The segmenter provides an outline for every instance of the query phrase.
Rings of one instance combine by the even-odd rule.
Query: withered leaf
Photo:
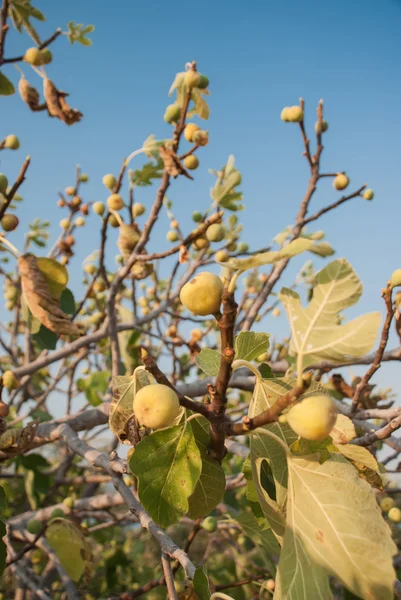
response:
[[[159,150],[160,156],[164,163],[165,169],[169,175],[175,178],[181,174],[192,180],[193,178],[184,168],[180,162],[174,150],[166,146],[160,146]]]
[[[189,255],[187,246],[186,245],[182,245],[180,246],[179,255],[179,263],[182,264],[186,263],[189,259]]]
[[[18,263],[21,279],[22,290],[27,305],[32,314],[45,326],[50,330],[61,335],[66,335],[79,336],[80,332],[77,326],[71,322],[67,314],[62,311],[58,304],[51,296],[48,284],[44,276],[37,265],[37,260],[35,256],[31,254],[26,254],[19,257]]]
[[[22,99],[32,111],[41,111],[47,108],[47,103],[39,104],[39,94],[37,90],[32,86],[29,83],[25,77],[22,77],[19,82],[18,86],[18,90],[20,95]]]
[[[51,116],[56,117],[68,125],[71,125],[81,120],[82,114],[79,110],[71,108],[65,99],[68,94],[57,89],[53,82],[45,77],[43,85],[43,92],[47,105],[48,111]]]

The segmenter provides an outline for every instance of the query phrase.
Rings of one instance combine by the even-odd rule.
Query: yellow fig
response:
[[[144,426],[151,429],[160,429],[170,426],[178,416],[180,409],[180,404],[177,394],[168,386],[161,384],[150,384],[140,389],[135,395],[133,402],[133,411],[139,423]]]
[[[205,316],[219,312],[221,303],[222,296],[224,289],[221,279],[215,274],[208,272],[201,272],[186,284],[183,287],[180,294],[180,300],[185,307],[195,315]]]
[[[295,433],[306,439],[314,441],[319,441],[325,439],[330,433],[336,421],[337,414],[336,407],[334,403],[329,396],[322,394],[309,396],[294,405],[285,416],[288,423]]]

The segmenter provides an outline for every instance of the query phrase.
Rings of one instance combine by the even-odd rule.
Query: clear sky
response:
[[[170,129],[162,119],[168,99],[167,92],[176,72],[184,69],[185,62],[196,59],[200,70],[210,78],[210,145],[201,152],[195,183],[182,179],[174,184],[169,193],[184,226],[189,227],[191,211],[207,207],[212,179],[207,169],[221,167],[232,152],[242,173],[246,210],[243,215],[244,237],[253,247],[266,246],[279,231],[292,222],[307,185],[308,171],[297,126],[279,121],[282,106],[296,104],[301,95],[306,101],[306,124],[312,136],[316,103],[323,97],[329,129],[324,138],[323,168],[329,172],[346,170],[354,187],[366,183],[375,190],[375,201],[354,200],[318,223],[314,229],[324,229],[338,256],[346,256],[364,282],[365,294],[356,312],[382,309],[380,290],[393,270],[401,266],[400,239],[401,42],[401,2],[397,0],[312,0],[204,1],[199,4],[157,0],[151,2],[75,0],[60,2],[35,0],[37,5],[47,16],[47,23],[38,26],[43,39],[70,20],[96,25],[92,47],[70,46],[65,38],[58,39],[52,47],[55,60],[47,71],[58,87],[69,92],[71,104],[85,113],[82,123],[69,127],[40,113],[32,114],[17,96],[1,99],[0,137],[13,132],[21,138],[21,151],[1,153],[0,169],[13,179],[27,153],[33,156],[29,176],[21,191],[25,201],[20,215],[23,225],[37,215],[57,222],[65,215],[56,206],[58,190],[72,184],[77,162],[91,179],[84,192],[84,200],[106,200],[106,191],[101,182],[103,173],[118,172],[123,158],[139,146],[151,132],[160,138],[169,137]],[[76,234],[83,257],[99,244],[99,220],[92,214],[87,226]],[[340,197],[324,179],[312,204],[314,210]],[[10,56],[26,48],[26,38],[10,32],[6,55]],[[382,370],[377,379],[381,384],[397,386],[399,379],[394,366]],[[287,332],[286,321],[270,319],[264,328],[273,332]],[[75,259],[70,268],[72,280],[80,281],[80,260]],[[166,220],[155,243],[158,248],[165,248]],[[298,258],[283,283],[291,283],[289,276],[297,272],[304,259]],[[40,87],[39,77],[23,65],[28,80]],[[136,197],[149,206],[154,191]],[[18,74],[11,66],[5,71],[17,84]],[[11,239],[20,246],[21,234],[17,232]]]

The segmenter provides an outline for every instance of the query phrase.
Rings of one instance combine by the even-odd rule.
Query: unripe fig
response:
[[[105,211],[105,204],[102,202],[98,201],[94,203],[92,208],[93,208],[94,213],[102,217]]]
[[[16,135],[8,135],[5,139],[5,148],[9,149],[16,150],[20,147],[20,143]]]
[[[81,227],[85,225],[85,219],[82,217],[77,217],[74,224],[78,227]]]
[[[175,231],[173,230],[169,230],[166,236],[167,241],[172,242],[174,242],[178,241],[179,237],[178,233]]]
[[[221,303],[222,295],[224,290],[223,283],[217,275],[209,272],[201,272],[182,287],[180,294],[180,300],[185,307],[195,315],[203,316],[219,312]]]
[[[395,503],[394,499],[391,497],[384,497],[380,502],[380,507],[383,512],[387,512],[392,508],[394,507]]]
[[[91,275],[93,275],[96,271],[97,270],[95,266],[96,265],[90,264],[86,265],[85,264],[84,271],[87,273]]]
[[[136,203],[134,203],[132,207],[132,214],[134,218],[142,215],[145,213],[146,209],[144,205],[138,202]]]
[[[80,177],[79,178],[80,182],[84,183],[88,182],[89,178],[87,174],[85,173],[81,173]]]
[[[214,533],[217,529],[217,525],[218,525],[216,517],[210,516],[204,519],[201,525],[202,528],[206,531],[210,533]]]
[[[66,230],[67,229],[69,228],[70,223],[69,219],[65,218],[66,219],[62,219],[59,224],[61,228]]]
[[[1,194],[5,194],[8,186],[8,180],[6,176],[4,174],[0,173],[0,192]]]
[[[272,315],[275,317],[279,317],[281,313],[279,308],[274,308],[272,311]]]
[[[186,86],[188,90],[192,90],[193,88],[198,87],[201,80],[200,74],[196,71],[195,71],[191,69],[185,73],[184,80]]]
[[[39,66],[42,64],[41,59],[41,53],[39,49],[35,47],[30,47],[32,48],[27,49],[25,53],[24,58],[23,60],[29,64],[37,66]]]
[[[193,154],[186,157],[183,162],[186,169],[193,170],[195,169],[199,166],[199,162],[198,158],[194,155]]]
[[[391,276],[390,281],[391,288],[401,286],[401,269],[398,269],[394,271]]]
[[[115,215],[111,215],[109,218],[109,224],[114,228],[118,228],[120,225],[119,221]]]
[[[116,185],[116,178],[111,174],[107,174],[103,176],[102,181],[106,188],[110,190],[112,192]]]
[[[124,203],[123,199],[120,194],[112,194],[108,197],[107,202],[108,208],[112,210],[118,211],[120,210],[124,207]]]
[[[193,245],[194,249],[198,251],[208,248],[210,244],[207,238],[203,235],[194,240]]]
[[[368,200],[372,200],[374,197],[374,193],[372,189],[366,189],[363,194],[364,199]]]
[[[328,130],[328,125],[327,121],[323,120],[322,119],[321,125],[318,120],[315,125],[315,131],[317,134],[321,134]]]
[[[235,252],[237,249],[237,243],[234,241],[227,245],[227,250],[229,250],[231,252]]]
[[[225,250],[221,250],[215,253],[215,261],[219,263],[222,262],[226,262],[229,258],[229,253]]]
[[[244,253],[248,252],[249,248],[249,245],[247,243],[241,242],[238,246],[238,252],[240,253]]]
[[[137,419],[140,424],[151,429],[159,429],[167,427],[171,425],[178,415],[180,410],[180,404],[177,394],[168,386],[161,384],[150,384],[140,389],[135,395],[133,403],[133,411]]]
[[[6,214],[2,217],[1,221],[1,225],[4,231],[9,232],[14,231],[17,227],[19,223],[19,220],[17,216],[13,214]]]
[[[53,510],[50,516],[50,519],[59,518],[64,518],[65,516],[65,514],[63,510],[59,508],[57,508]]]
[[[199,223],[197,222],[201,222],[203,217],[201,213],[199,211],[195,211],[194,213],[193,211],[192,217],[193,221]]]
[[[10,370],[7,370],[3,373],[2,378],[2,382],[4,386],[5,387],[10,390],[12,390],[16,389],[19,385],[19,381],[15,374]]]
[[[350,181],[348,177],[344,174],[340,173],[334,178],[333,183],[333,188],[340,191],[344,189],[349,185]]]
[[[65,191],[66,195],[71,196],[71,197],[75,195],[75,188],[71,186],[67,187],[66,186]]]
[[[209,83],[209,79],[204,75],[200,74],[200,80],[197,87],[200,89],[205,89],[208,87]]]
[[[288,120],[291,122],[300,122],[304,119],[304,114],[302,108],[299,106],[293,106],[288,108],[287,112]]]
[[[43,529],[43,525],[42,525],[41,521],[35,519],[31,520],[27,523],[27,531],[32,534],[35,535],[39,534]]]
[[[319,441],[325,439],[330,433],[336,421],[337,411],[334,403],[328,395],[318,394],[317,395],[309,396],[294,405],[285,416],[288,423],[293,430],[300,436],[306,439],[314,441]]]
[[[94,283],[93,288],[95,292],[102,292],[106,289],[106,285],[104,281],[105,280],[99,279]]]
[[[216,223],[209,226],[206,232],[206,236],[209,241],[214,242],[219,242],[223,240],[225,236],[226,232],[226,231],[223,225]]]
[[[282,111],[280,116],[281,120],[285,122],[289,122],[290,120],[290,109],[289,107],[285,107]]]
[[[178,104],[174,103],[167,106],[164,116],[164,118],[165,122],[170,124],[174,122],[178,122],[180,118],[181,112],[181,108]]]
[[[40,50],[40,60],[42,65],[51,63],[52,59],[52,55],[51,51],[47,48],[43,48],[45,49]]]
[[[192,139],[193,143],[199,146],[205,146],[207,145],[209,140],[208,131],[198,130],[194,132]]]
[[[170,227],[173,229],[177,229],[179,227],[179,223],[178,220],[174,219],[170,221]]]
[[[193,136],[196,132],[200,130],[200,127],[194,123],[188,123],[185,128],[184,131],[184,135],[185,139],[189,142],[193,142]]]
[[[68,508],[72,509],[74,505],[74,500],[72,497],[68,496],[69,497],[64,498],[63,503],[63,505],[67,507]]]
[[[401,521],[401,510],[399,509],[400,508],[394,507],[390,509],[388,513],[388,518],[395,523],[400,523]]]

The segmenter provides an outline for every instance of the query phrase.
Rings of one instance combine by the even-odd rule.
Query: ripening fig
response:
[[[41,66],[41,54],[39,49],[35,47],[31,47],[26,50],[23,60],[29,64],[37,66]]]
[[[223,225],[216,223],[209,226],[206,232],[206,236],[209,241],[214,242],[219,242],[223,240],[226,234],[226,231]]]
[[[201,340],[203,336],[203,332],[201,329],[197,328],[191,330],[190,334],[193,341],[199,341]]]
[[[275,317],[279,317],[281,313],[279,308],[274,308],[272,311],[272,315]]]
[[[173,229],[178,229],[179,225],[179,224],[178,220],[174,219],[170,221],[170,227]]]
[[[79,207],[80,206],[82,201],[80,196],[79,195],[75,195],[72,200],[71,204],[75,207]]]
[[[164,120],[165,122],[170,124],[174,122],[178,122],[180,118],[181,112],[181,108],[178,104],[174,103],[167,106],[167,107],[164,114]]]
[[[210,516],[204,519],[201,525],[202,528],[206,531],[210,533],[214,533],[217,529],[217,525],[218,525],[216,517]]]
[[[192,217],[193,221],[197,223],[202,221],[203,216],[202,215],[199,211],[195,211],[194,213],[193,211]]]
[[[40,50],[40,60],[42,65],[48,64],[51,63],[53,57],[51,51],[47,48],[42,48],[44,49]]]
[[[401,511],[399,508],[395,507],[394,507],[390,509],[388,513],[388,517],[392,522],[396,523],[400,523],[401,521]]]
[[[76,227],[81,227],[85,225],[85,219],[82,217],[77,217],[77,218],[74,223]]]
[[[27,531],[32,534],[35,535],[39,534],[43,529],[43,525],[42,525],[41,521],[40,521],[36,519],[31,519],[27,524]]]
[[[196,132],[200,130],[200,127],[194,123],[188,123],[185,128],[184,131],[184,135],[185,139],[189,142],[193,142],[193,136]]]
[[[89,213],[89,208],[88,204],[82,204],[80,208],[80,212],[84,215],[87,216]]]
[[[208,272],[201,272],[182,287],[180,294],[180,300],[185,307],[195,315],[203,316],[218,313],[220,309],[221,301],[224,289],[221,279],[215,274]]]
[[[133,204],[132,209],[132,214],[134,218],[138,217],[144,214],[146,210],[145,206],[142,204],[138,202],[137,202]]]
[[[401,269],[396,269],[392,274],[390,280],[390,284],[391,288],[401,286]]]
[[[272,591],[274,591],[275,587],[275,580],[273,579],[268,579],[264,584],[264,586],[267,590]]]
[[[221,251],[217,251],[215,255],[215,261],[218,263],[222,262],[226,262],[229,258],[229,253],[225,250],[219,250]]]
[[[72,509],[74,505],[74,500],[71,496],[67,496],[69,497],[64,498],[63,503],[63,505],[70,509]]]
[[[380,507],[383,512],[388,512],[390,509],[394,507],[395,503],[394,499],[391,497],[384,497],[380,502]]]
[[[208,131],[198,130],[196,131],[195,131],[192,137],[192,139],[193,143],[199,146],[205,146],[208,144],[209,138]]]
[[[184,78],[184,82],[188,90],[192,90],[193,88],[198,87],[201,80],[200,74],[196,71],[189,69],[185,74]]]
[[[102,292],[106,289],[106,285],[104,281],[105,280],[99,279],[94,283],[93,288],[95,292]]]
[[[107,202],[108,208],[112,210],[117,211],[121,210],[124,206],[124,202],[123,199],[120,194],[112,194],[108,197]]]
[[[343,190],[349,185],[350,181],[348,177],[343,173],[338,173],[336,177],[335,177],[333,181],[333,188],[339,191]]]
[[[199,162],[198,158],[194,155],[190,155],[186,157],[183,162],[186,169],[193,170],[195,169],[199,166]]]
[[[174,242],[178,241],[179,237],[178,233],[175,231],[173,230],[169,230],[166,236],[167,241],[172,242]]]
[[[288,108],[287,112],[288,120],[291,122],[299,122],[303,121],[304,115],[302,108],[299,106],[293,106]]]
[[[290,121],[289,114],[290,108],[288,107],[284,107],[282,111],[280,116],[281,120],[285,122],[289,122]]]
[[[209,83],[209,79],[204,75],[200,74],[200,78],[199,82],[197,86],[200,89],[205,89],[208,87]]]
[[[203,235],[194,240],[193,245],[194,249],[198,251],[208,248],[210,244],[209,241],[205,235]]]
[[[65,515],[64,511],[60,508],[57,508],[53,510],[50,516],[50,519],[59,518],[64,518],[65,516]]]
[[[70,223],[69,219],[65,218],[66,219],[62,219],[59,224],[61,228],[66,230],[67,229],[69,228]]]
[[[79,181],[83,183],[84,183],[88,182],[89,178],[87,174],[85,173],[81,173],[80,178],[79,176]]]
[[[105,211],[105,204],[102,202],[98,201],[94,203],[92,208],[93,208],[94,213],[102,217]]]
[[[93,275],[96,271],[97,270],[95,266],[96,265],[90,264],[86,265],[85,264],[84,271],[87,273],[91,275]]]
[[[366,189],[363,194],[363,198],[370,201],[371,200],[374,198],[374,193],[372,189]]]
[[[5,139],[5,148],[9,149],[16,150],[20,147],[20,143],[18,138],[14,135],[8,135]]]
[[[5,370],[2,376],[2,380],[3,386],[10,390],[16,389],[19,385],[19,381],[15,374],[10,370]]]
[[[238,246],[238,252],[240,253],[244,253],[248,252],[249,248],[249,245],[247,243],[243,242],[241,242]]]
[[[294,405],[285,416],[288,423],[294,432],[305,439],[316,441],[324,440],[330,433],[336,421],[337,414],[336,407],[334,403],[329,396],[321,394],[312,395],[307,397]]]
[[[1,221],[1,225],[4,231],[9,232],[14,231],[17,227],[19,223],[19,220],[17,216],[13,214],[6,214],[2,217]]]
[[[109,224],[114,228],[118,228],[120,225],[119,221],[116,216],[112,214],[109,218]]]
[[[111,191],[115,188],[116,184],[116,178],[111,174],[107,174],[102,177],[102,182],[105,186],[105,187]]]
[[[8,180],[5,174],[0,173],[0,192],[1,194],[5,194],[8,186]]]
[[[322,119],[321,125],[318,120],[315,125],[315,131],[317,134],[321,134],[327,131],[328,129],[328,125],[327,121],[323,120]]]
[[[151,429],[160,429],[170,426],[177,417],[180,410],[180,404],[177,394],[168,386],[161,384],[150,384],[140,389],[135,395],[133,403],[133,411],[139,423],[144,426]]]
[[[237,245],[236,241],[233,241],[227,245],[227,250],[231,252],[235,252],[237,249]]]
[[[75,188],[71,186],[69,186],[65,188],[65,191],[66,195],[71,196],[71,197],[75,195]]]

